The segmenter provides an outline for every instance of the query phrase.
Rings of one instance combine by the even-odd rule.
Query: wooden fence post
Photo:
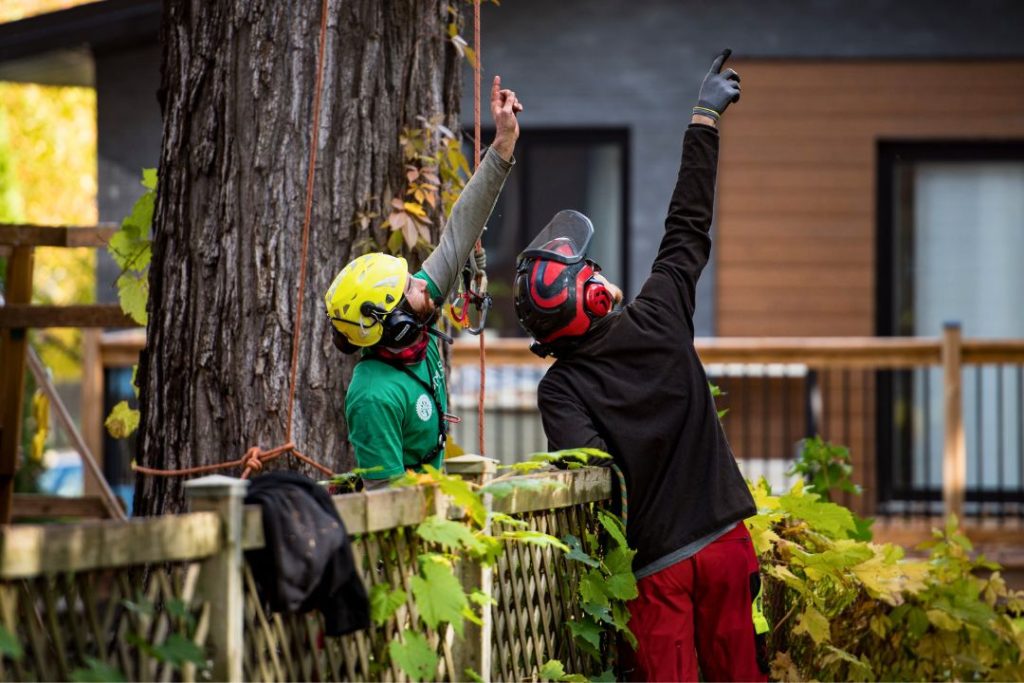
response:
[[[222,522],[222,542],[219,552],[205,560],[200,574],[199,595],[210,604],[210,621],[209,642],[214,648],[212,678],[219,681],[242,681],[244,605],[242,537],[244,498],[249,481],[211,474],[185,483],[185,489],[192,511],[214,511],[220,515]]]
[[[23,327],[0,330],[0,524],[8,524],[11,519],[15,475],[18,465],[17,456],[21,438],[21,427],[27,342],[27,330]],[[15,246],[7,263],[5,304],[27,304],[31,300],[34,253],[32,246]]]
[[[962,406],[962,362],[961,325],[957,322],[948,322],[944,325],[941,351],[943,371],[944,403],[943,493],[944,510],[946,515],[955,514],[962,522],[965,497],[966,477],[966,458]]]
[[[481,606],[481,625],[465,621],[463,641],[459,647],[453,648],[454,670],[450,672],[451,680],[469,680],[466,670],[471,669],[486,681],[491,681],[493,619],[490,605]],[[477,455],[465,455],[448,459],[445,463],[447,473],[456,475],[480,485],[486,484],[496,473],[497,460]],[[478,562],[463,558],[458,565],[458,575],[463,588],[468,593],[477,590],[487,595],[493,595],[493,569]],[[492,508],[492,495],[484,494],[484,504],[489,514]],[[489,518],[484,531],[490,532]]]

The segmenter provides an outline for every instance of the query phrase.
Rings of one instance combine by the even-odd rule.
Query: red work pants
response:
[[[763,637],[756,637],[752,616],[752,602],[760,587],[759,568],[750,535],[741,521],[736,527],[691,557],[638,581],[639,596],[629,603],[631,618],[629,626],[638,640],[638,648],[634,654],[626,644],[623,652],[627,680],[665,681],[698,681],[698,671],[705,681],[765,681]]]

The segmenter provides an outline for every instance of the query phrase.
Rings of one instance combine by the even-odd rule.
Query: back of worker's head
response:
[[[404,348],[420,339],[424,324],[410,311],[405,310],[402,304],[407,283],[410,276],[406,259],[381,253],[370,253],[354,259],[339,272],[324,297],[328,316],[333,326],[335,345],[346,353],[352,353],[362,348],[378,345],[389,348]]]
[[[559,212],[518,257],[513,291],[515,311],[521,326],[536,342],[530,349],[539,355],[562,355],[576,345],[590,330],[595,322],[609,313],[614,305],[614,298],[602,278],[598,277],[600,266],[586,258],[593,234],[593,225],[585,215],[576,211],[565,210]]]

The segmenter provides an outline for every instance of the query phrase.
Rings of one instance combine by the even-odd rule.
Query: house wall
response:
[[[646,0],[641,3],[622,0],[508,0],[499,6],[485,4],[482,13],[484,86],[495,72],[523,98],[526,108],[521,118],[523,127],[623,126],[630,131],[630,281],[625,285],[636,294],[656,252],[667,202],[676,176],[681,135],[702,79],[713,56],[724,47],[734,48],[737,63],[764,58],[826,59],[851,58],[914,60],[933,58],[991,58],[1024,57],[1024,3],[1005,0],[965,3],[948,0],[867,0],[859,2],[832,0],[730,0],[708,3],[685,0]],[[725,334],[735,323],[716,324],[714,303],[715,255],[707,274],[701,279],[696,323],[698,335]],[[773,104],[792,115],[816,96],[814,89],[802,89],[794,74],[779,74],[785,98],[776,96]],[[725,119],[731,131],[747,106],[757,75],[744,73],[744,99]],[[462,110],[464,124],[472,126],[472,78],[467,66]],[[471,23],[464,34],[472,41]]]
[[[1024,61],[839,61],[743,60],[735,66],[744,76],[743,102],[728,116],[723,129],[719,183],[717,275],[718,333],[723,336],[870,336],[876,334],[875,293],[877,147],[880,140],[950,139],[955,140],[1024,139]]]
[[[156,96],[160,81],[160,47],[154,43],[149,45],[97,51],[94,56],[97,98],[98,180],[98,212],[100,222],[119,222],[129,214],[134,203],[144,190],[140,184],[142,168],[155,168],[159,161],[162,120]],[[117,266],[103,250],[98,252],[97,301],[105,303],[117,303],[117,295],[114,282],[119,273]]]

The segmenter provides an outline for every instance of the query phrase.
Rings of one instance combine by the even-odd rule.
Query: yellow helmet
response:
[[[407,261],[403,258],[380,253],[372,253],[358,257],[346,265],[335,278],[324,297],[328,315],[334,326],[353,346],[370,347],[380,341],[383,334],[381,315],[389,313],[401,302],[409,276]]]

